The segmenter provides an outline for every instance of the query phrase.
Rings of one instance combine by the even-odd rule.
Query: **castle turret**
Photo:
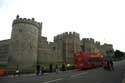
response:
[[[42,23],[36,22],[34,18],[30,19],[22,18],[20,18],[18,14],[16,18],[13,22],[12,27],[12,31],[10,45],[10,49],[9,64],[10,70],[13,69],[17,68],[18,67],[21,71],[26,70],[32,69],[30,70],[32,70],[33,65],[35,65],[37,61],[37,54],[38,40],[38,36],[42,34],[41,33]]]
[[[80,44],[80,38],[78,33],[74,32],[65,32],[61,34],[60,34],[55,37],[54,36],[54,41],[57,45],[58,50],[57,48],[57,50],[61,53],[57,53],[58,56],[59,54],[61,58],[62,56],[63,63],[69,64],[73,64],[74,62],[73,57],[74,53],[79,52],[77,51],[81,51]]]

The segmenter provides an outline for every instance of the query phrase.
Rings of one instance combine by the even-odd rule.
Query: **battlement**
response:
[[[79,34],[75,32],[65,32],[63,33],[58,35],[54,37],[54,40],[63,39],[69,37],[78,38],[79,40]]]
[[[101,46],[110,47],[114,47],[112,46],[114,45],[105,43]]]
[[[83,38],[82,41],[85,42],[90,42],[94,43],[95,42],[93,38]]]
[[[100,45],[100,42],[98,41],[95,42],[96,45]]]
[[[63,32],[65,33],[61,34],[64,38],[64,35],[66,37],[71,36],[75,37],[79,37],[79,34],[75,32]]]
[[[36,19],[32,18],[32,19],[27,18],[29,19],[25,18],[20,18],[19,15],[17,15],[15,20],[13,22],[12,26],[15,24],[19,23],[23,23],[26,24],[24,23],[29,24],[36,26],[40,31],[42,27],[42,21],[41,23],[34,20]]]

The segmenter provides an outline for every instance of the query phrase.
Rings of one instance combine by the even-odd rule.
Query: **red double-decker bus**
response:
[[[74,54],[74,58],[75,66],[76,69],[87,69],[99,66],[102,66],[103,64],[104,59],[103,61],[104,58],[104,55],[103,55],[99,53],[88,53],[82,52],[78,52]]]

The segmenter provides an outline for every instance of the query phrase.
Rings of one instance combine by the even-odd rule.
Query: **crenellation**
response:
[[[54,37],[54,41],[57,40],[67,38],[71,37],[79,39],[79,34],[75,32],[65,32],[63,33],[58,35]]]
[[[78,35],[78,33],[74,32],[73,31],[73,36],[77,37]]]
[[[41,23],[40,22],[36,22],[34,18],[31,19],[27,18],[19,18],[19,16],[18,14],[15,20],[14,19],[12,26],[15,24],[20,23],[31,24],[37,27],[37,28],[41,28]]]
[[[59,37],[60,40],[62,36],[62,35],[57,36]]]
[[[22,18],[24,19],[25,22],[26,20],[26,18]],[[29,18],[28,20],[30,20]]]
[[[82,41],[87,42],[89,42],[94,43],[94,39],[92,38],[83,38]]]
[[[19,19],[19,15],[18,16],[17,14],[16,19]]]
[[[98,41],[95,42],[96,45],[100,45],[100,42]]]
[[[69,32],[69,35],[72,35],[72,32]]]
[[[34,17],[33,19],[32,17],[32,21],[35,21]]]
[[[63,33],[66,35],[68,35],[68,32]]]

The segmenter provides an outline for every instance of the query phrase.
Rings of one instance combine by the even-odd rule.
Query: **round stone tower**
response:
[[[10,56],[8,62],[9,60],[9,67],[10,69],[8,70],[12,70],[18,68],[20,71],[25,72],[26,70],[30,71],[28,70],[34,70],[34,65],[36,64],[37,60],[37,56],[38,40],[38,36],[42,34],[41,33],[42,23],[37,22],[33,19],[35,18],[29,19],[23,18],[19,18],[19,16],[18,14],[16,18],[13,22],[12,27],[12,31],[10,45]]]

